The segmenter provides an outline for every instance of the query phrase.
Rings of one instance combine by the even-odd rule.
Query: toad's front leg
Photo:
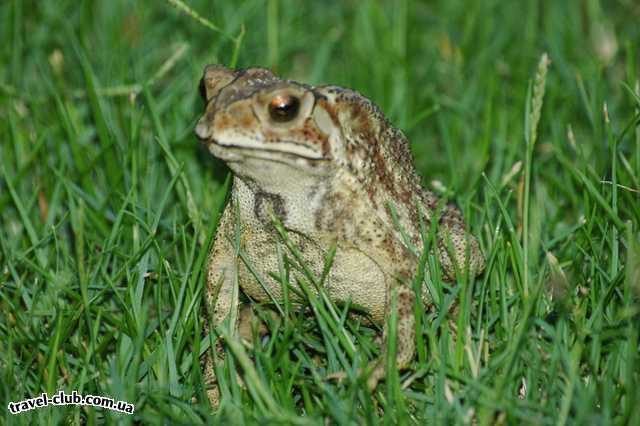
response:
[[[397,294],[395,307],[397,315],[396,330],[396,363],[395,367],[399,370],[407,368],[413,359],[415,351],[415,317],[414,312],[415,294],[413,290],[407,286],[403,285],[398,285],[393,288],[388,289],[383,332],[383,345],[382,352],[379,358],[372,363],[372,369],[367,382],[368,388],[372,391],[376,388],[378,381],[386,376],[386,368],[389,344],[390,321],[393,307],[392,298],[393,292]]]
[[[239,291],[237,277],[237,269],[235,252],[227,237],[233,233],[233,209],[228,205],[222,216],[215,241],[209,257],[205,303],[206,312],[205,335],[219,326],[229,317],[231,329],[234,334],[238,326],[238,315]],[[218,406],[220,397],[220,391],[214,369],[214,356],[217,363],[224,361],[224,350],[220,338],[215,338],[213,350],[207,352],[203,368],[203,373],[208,399],[214,408]]]

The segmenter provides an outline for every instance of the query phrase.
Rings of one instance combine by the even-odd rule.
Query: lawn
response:
[[[640,424],[640,7],[635,0],[518,1],[259,1],[151,0],[139,1],[5,0],[0,5],[0,379],[1,424],[199,423],[264,424]],[[435,307],[424,311],[417,324],[418,352],[410,369],[393,373],[371,394],[355,371],[380,353],[375,330],[323,299],[311,296],[308,310],[284,310],[284,322],[263,314],[271,333],[246,346],[230,342],[228,363],[220,366],[225,399],[215,414],[205,401],[199,363],[211,340],[203,334],[204,265],[229,188],[228,169],[199,145],[192,130],[203,109],[197,86],[206,63],[270,67],[284,77],[313,84],[330,83],[353,88],[375,101],[393,123],[407,134],[424,185],[458,204],[487,259],[486,271],[476,279],[451,285],[431,272],[435,257],[425,255],[426,275],[417,271],[416,286],[427,285]],[[12,415],[6,404],[59,390],[112,397],[135,404],[133,416],[93,407],[57,406]],[[326,377],[344,369],[348,377],[339,383]],[[237,368],[247,386],[237,385],[232,369]]]

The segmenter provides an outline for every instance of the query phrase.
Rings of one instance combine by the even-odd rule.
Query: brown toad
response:
[[[276,246],[281,240],[274,227],[273,216],[280,220],[293,244],[299,247],[306,263],[320,277],[327,250],[335,245],[336,254],[325,285],[326,292],[335,302],[349,302],[368,314],[371,320],[384,326],[383,341],[387,335],[385,320],[390,315],[392,291],[397,291],[397,367],[405,368],[414,355],[414,292],[410,285],[418,263],[421,247],[420,214],[428,227],[437,210],[438,198],[422,187],[413,165],[408,142],[400,131],[392,127],[377,107],[357,92],[334,86],[315,87],[278,78],[270,70],[259,68],[235,70],[211,64],[205,68],[200,87],[207,109],[196,126],[195,133],[213,155],[226,162],[234,174],[231,200],[223,213],[208,265],[206,304],[210,325],[215,327],[232,313],[238,328],[238,288],[255,301],[281,301],[283,293],[281,284],[269,274],[279,270]],[[467,233],[459,210],[454,205],[443,205],[440,211],[436,249],[444,278],[449,281],[455,278],[455,270],[469,270],[472,276],[482,271],[484,261],[476,240]],[[259,283],[243,261],[238,259],[234,245],[236,222],[240,227],[240,244],[255,272],[263,278],[264,286]],[[219,397],[210,358],[205,367],[209,398],[215,406]],[[377,361],[369,370],[368,385],[373,389],[384,374],[384,362]],[[296,284],[296,271],[290,282]],[[428,303],[426,291],[421,298]]]

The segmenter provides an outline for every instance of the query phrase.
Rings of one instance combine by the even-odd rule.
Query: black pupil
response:
[[[274,98],[269,105],[269,112],[272,119],[277,122],[286,122],[295,118],[299,110],[300,102],[298,98],[291,96],[279,96]]]

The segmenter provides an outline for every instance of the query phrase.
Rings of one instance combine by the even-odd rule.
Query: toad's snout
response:
[[[213,135],[212,126],[210,126],[208,119],[204,115],[197,123],[194,130],[197,137],[202,141],[206,141],[211,139]]]

